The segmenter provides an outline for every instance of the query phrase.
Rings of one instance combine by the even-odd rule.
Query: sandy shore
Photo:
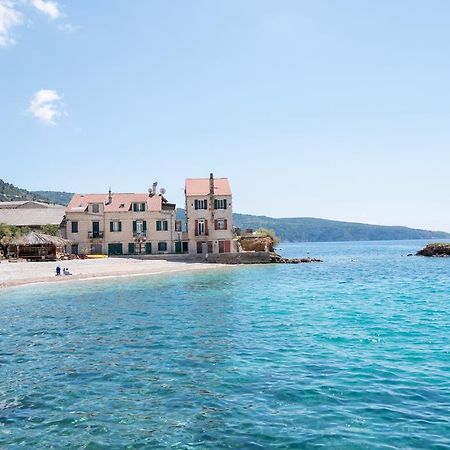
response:
[[[162,260],[143,260],[115,258],[94,260],[76,260],[57,262],[18,262],[14,263],[0,262],[0,288],[4,288],[34,283],[61,282],[86,279],[152,275],[204,270],[213,270],[224,266],[216,264],[173,262]],[[73,275],[55,277],[55,270],[58,265],[62,268],[66,266]]]

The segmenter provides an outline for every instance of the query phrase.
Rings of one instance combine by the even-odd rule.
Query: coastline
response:
[[[12,263],[4,262],[0,263],[0,290],[35,284],[61,283],[96,280],[163,275],[174,273],[192,272],[219,269],[229,265],[187,262],[175,262],[164,260],[141,260],[121,258],[109,258],[96,260],[75,260],[56,262],[22,262]],[[55,270],[58,265],[62,268],[66,266],[73,275],[55,276]]]

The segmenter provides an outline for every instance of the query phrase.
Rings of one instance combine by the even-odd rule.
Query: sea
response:
[[[0,291],[0,449],[14,449],[446,449],[450,448],[450,259],[407,256],[425,246],[425,241],[359,242],[281,244],[279,253],[292,257],[319,257],[322,263],[236,266],[202,272],[28,286]]]

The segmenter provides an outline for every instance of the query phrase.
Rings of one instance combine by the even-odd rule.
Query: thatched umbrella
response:
[[[17,247],[17,251],[19,254],[19,247],[39,247],[43,248],[48,247],[60,248],[64,247],[71,242],[60,237],[48,235],[46,234],[32,231],[27,234],[17,236],[10,242]]]

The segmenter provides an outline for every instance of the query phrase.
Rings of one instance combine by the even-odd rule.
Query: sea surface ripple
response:
[[[287,256],[320,256],[325,262],[317,264],[254,266],[191,274],[25,287],[0,292],[0,448],[15,449],[136,449],[140,448],[209,449],[296,449],[307,448],[380,449],[407,448],[450,449],[450,259],[405,257],[425,244],[420,241],[366,243],[285,244],[280,251]]]

